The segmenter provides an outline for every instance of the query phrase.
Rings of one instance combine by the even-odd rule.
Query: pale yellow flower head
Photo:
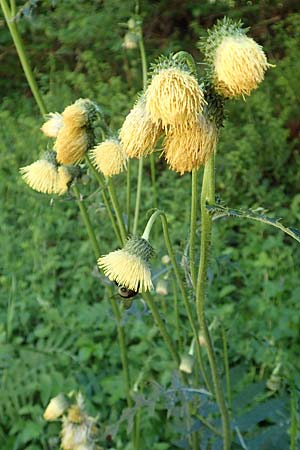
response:
[[[120,139],[125,152],[130,158],[136,158],[140,159],[141,157],[150,153],[154,150],[156,143],[162,132],[162,128],[160,122],[155,123],[151,120],[149,112],[146,111],[145,99],[142,96],[127,116],[123,124],[119,134]]]
[[[87,415],[84,408],[84,400],[81,394],[78,394],[76,404],[71,405],[66,416],[63,417],[63,422],[61,434],[61,446],[63,450],[94,449],[95,447],[95,440],[97,432],[96,419]]]
[[[62,115],[56,112],[48,114],[48,120],[42,125],[41,130],[47,137],[56,138],[61,127],[62,127],[63,119]]]
[[[57,161],[61,164],[78,164],[84,157],[87,151],[92,144],[93,140],[93,135],[92,131],[88,128],[84,127],[74,127],[74,128],[63,123],[63,125],[58,134],[57,138],[55,142],[54,147],[57,153]]]
[[[164,142],[164,156],[171,169],[181,174],[186,172],[190,172],[194,169],[198,169],[200,166],[205,164],[216,148],[218,134],[216,125],[202,115],[200,115],[196,123],[191,123],[189,127],[182,130],[175,128],[170,129],[167,133]]]
[[[153,287],[150,268],[148,262],[153,255],[153,248],[146,239],[134,236],[129,238],[123,249],[112,252],[99,258],[98,263],[99,267],[102,268],[105,274],[111,281],[115,281],[118,285],[137,292],[141,292],[151,290]]]
[[[52,398],[45,411],[43,415],[44,419],[47,421],[52,421],[58,419],[65,411],[68,407],[69,403],[67,399],[63,394],[60,394],[53,398]]]
[[[92,149],[90,153],[91,155],[92,162],[99,172],[102,172],[104,176],[109,177],[116,175],[120,173],[124,170],[126,166],[126,162],[127,158],[121,145],[116,139],[107,139]]]
[[[96,116],[97,111],[97,107],[93,102],[88,99],[78,99],[75,103],[66,107],[62,114],[63,119],[63,123],[73,128],[78,128],[86,126],[90,126]]]
[[[146,109],[149,113],[152,121],[157,124],[162,124],[163,128],[167,128],[169,126],[184,127],[190,122],[196,121],[198,116],[202,111],[205,103],[204,94],[197,81],[194,77],[184,70],[174,67],[163,69],[153,76],[152,80],[146,92]]]
[[[214,73],[213,77],[216,91],[220,94],[226,97],[236,97],[242,95],[250,95],[251,91],[257,88],[264,78],[264,73],[270,65],[267,61],[265,54],[261,46],[256,43],[253,39],[243,35],[225,37],[217,48],[215,53],[214,66]]]
[[[68,185],[72,178],[71,174],[68,172],[67,168],[58,168],[56,164],[46,159],[42,159],[20,169],[20,172],[24,181],[33,189],[41,193],[62,195],[68,191]]]

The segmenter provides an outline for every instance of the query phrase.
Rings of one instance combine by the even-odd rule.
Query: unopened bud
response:
[[[170,259],[169,255],[165,255],[161,258],[161,262],[165,265],[168,265],[170,263]]]
[[[187,355],[183,355],[181,358],[180,367],[179,365],[179,370],[188,374],[190,374],[192,373],[193,365],[194,361],[192,356],[188,354]]]
[[[58,419],[65,411],[68,407],[69,405],[68,401],[64,395],[65,394],[59,394],[59,395],[53,398],[52,398],[45,411],[43,416],[46,421],[52,421]]]
[[[162,279],[160,279],[157,284],[156,287],[156,293],[160,295],[167,295],[168,293],[168,285],[166,280]]]

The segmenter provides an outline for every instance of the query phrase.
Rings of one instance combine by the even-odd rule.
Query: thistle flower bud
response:
[[[60,129],[61,129],[63,123],[63,119],[62,115],[56,112],[54,113],[49,113],[47,116],[48,120],[42,125],[41,130],[47,137],[56,138]]]
[[[168,294],[168,285],[167,280],[163,279],[159,279],[156,286],[156,293],[160,295],[164,296]]]
[[[124,38],[123,45],[121,46],[127,50],[136,49],[138,46],[139,37],[136,33],[128,31],[125,35]]]
[[[79,99],[73,104],[65,108],[62,114],[63,124],[58,133],[54,146],[57,153],[57,161],[62,164],[78,164],[83,159],[85,154],[94,144],[94,134],[92,124],[96,117],[97,111],[96,105],[88,99]]]
[[[202,111],[205,103],[204,94],[196,79],[187,71],[179,67],[175,67],[164,68],[154,75],[150,84],[146,92],[146,109],[149,113],[152,121],[157,124],[161,123],[163,128],[168,128],[170,125],[179,128],[186,127],[189,123],[197,121],[197,117]]]
[[[150,114],[146,111],[145,98],[141,97],[127,116],[123,124],[119,134],[120,139],[125,152],[130,158],[139,158],[150,153],[154,150],[157,141],[162,133],[162,129],[160,123],[155,124],[150,118]]]
[[[65,394],[60,394],[53,398],[52,398],[45,411],[43,416],[46,421],[52,421],[58,419],[65,411],[68,407],[69,403],[67,399],[64,395]]]
[[[216,148],[218,134],[216,125],[204,116],[200,115],[197,122],[192,123],[186,128],[182,130],[176,128],[172,128],[167,132],[164,144],[164,156],[171,169],[181,174],[185,172],[190,172],[194,169],[198,169],[202,165],[204,165]]]
[[[104,176],[109,177],[116,175],[122,172],[126,166],[126,161],[127,159],[123,149],[118,140],[114,139],[108,139],[93,148],[90,153],[93,164],[99,172],[102,172]]]
[[[150,268],[148,262],[153,255],[154,251],[149,242],[145,239],[135,236],[128,239],[123,249],[112,252],[99,258],[98,263],[99,267],[102,268],[105,274],[111,281],[115,281],[117,284],[133,291],[140,292],[151,290],[153,287]]]
[[[217,93],[225,97],[231,98],[246,95],[250,95],[251,91],[257,88],[260,83],[264,78],[264,73],[271,64],[269,64],[261,46],[256,43],[253,39],[246,36],[247,29],[242,29],[242,22],[233,22],[231,19],[225,18],[215,25],[212,29],[208,31],[208,38],[200,43],[200,48],[204,53],[206,61],[212,66],[210,73],[210,77]]]
[[[190,374],[192,373],[193,366],[194,362],[194,360],[192,356],[188,354],[181,356],[181,361],[180,363],[179,370],[185,373]]]

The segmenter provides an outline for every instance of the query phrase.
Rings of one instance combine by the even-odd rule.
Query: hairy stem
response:
[[[192,283],[194,288],[196,287],[196,278],[195,255],[195,249],[196,231],[197,209],[197,170],[194,169],[192,172],[192,178],[191,182],[192,186],[191,205],[190,234],[189,257],[190,261],[190,270]]]
[[[12,12],[10,9],[6,0],[0,0],[1,7],[8,27],[14,43],[16,49],[25,75],[33,95],[39,108],[42,115],[45,115],[47,112],[45,104],[40,93],[34,76],[30,65],[28,59],[24,46],[23,41],[20,34],[16,23],[13,19],[15,11],[15,4],[11,2]]]
[[[130,158],[127,163],[127,177],[126,196],[126,203],[127,223],[127,233],[128,235],[130,231],[131,217],[131,163]]]
[[[126,230],[122,216],[121,210],[115,190],[113,182],[110,178],[107,182],[108,189],[110,197],[116,216],[119,229],[123,245],[125,243],[127,239],[127,234]]]
[[[205,314],[205,303],[208,266],[211,243],[212,219],[206,208],[206,203],[214,203],[215,198],[214,177],[214,154],[205,165],[203,179],[201,197],[201,238],[200,261],[196,291],[196,299],[197,315],[200,327],[204,337],[210,366],[211,369],[215,395],[220,409],[222,422],[223,436],[223,450],[229,450],[231,446],[231,435],[229,413],[226,404],[220,378],[218,371],[215,352],[209,330],[207,324]]]
[[[85,158],[85,159],[89,168],[94,175],[100,186],[103,200],[105,206],[110,220],[115,234],[117,239],[118,239],[120,245],[124,244],[123,243],[115,218],[106,193],[106,185],[104,180],[102,176],[101,175],[92,164],[87,154]]]

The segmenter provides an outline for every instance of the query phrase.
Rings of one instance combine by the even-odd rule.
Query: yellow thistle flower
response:
[[[33,189],[37,191],[42,193],[63,195],[68,189],[68,184],[71,180],[71,176],[66,168],[59,168],[53,163],[45,159],[42,159],[22,168],[20,168],[20,172],[25,182]]]
[[[157,73],[153,78],[146,92],[146,109],[150,114],[151,119],[154,123],[158,124],[162,123],[163,129],[170,125],[178,127],[184,127],[190,122],[196,121],[198,116],[202,111],[205,103],[204,94],[197,81],[194,77],[187,72],[178,68],[166,68]]]
[[[164,143],[164,156],[171,168],[182,175],[185,172],[190,172],[194,169],[198,168],[202,165],[204,165],[216,148],[218,134],[215,124],[207,119],[203,116],[199,116],[197,123],[192,123],[189,127],[182,130],[175,128],[170,129],[167,133]]]
[[[56,112],[48,114],[48,119],[43,125],[40,129],[47,137],[56,138],[61,127],[62,127],[63,119],[62,115]]]
[[[78,127],[74,128],[64,123],[58,134],[57,138],[55,142],[54,147],[57,153],[57,161],[62,164],[77,164],[83,159],[85,154],[89,148],[91,144],[91,131],[85,127]]]
[[[136,158],[140,159],[141,157],[150,153],[154,150],[156,143],[162,132],[161,123],[159,122],[155,124],[150,118],[150,114],[146,110],[145,99],[141,98],[132,109],[125,119],[119,134],[120,139],[125,152],[130,158]]]
[[[134,236],[129,238],[123,249],[112,252],[99,258],[98,263],[99,267],[102,268],[105,274],[111,281],[115,281],[117,284],[133,291],[140,292],[151,290],[153,287],[150,268],[148,262],[153,255],[153,248],[146,239]]]
[[[259,84],[264,78],[264,74],[267,68],[271,66],[268,62],[261,46],[256,43],[253,39],[243,35],[237,35],[235,36],[229,36],[224,38],[216,49],[214,61],[214,73],[213,77],[216,91],[220,94],[226,97],[236,97],[242,95],[250,95],[251,91],[257,88]]]
[[[126,166],[126,162],[127,158],[122,147],[118,141],[114,139],[108,139],[103,142],[97,145],[90,153],[93,164],[99,172],[102,172],[104,176],[109,177],[116,175],[122,172]]]
[[[68,408],[69,404],[67,399],[66,398],[63,394],[60,394],[53,398],[52,398],[45,411],[43,416],[46,421],[52,421],[58,419],[65,411]]]
[[[91,450],[95,448],[95,439],[97,432],[96,419],[87,415],[84,408],[84,400],[81,394],[78,394],[76,404],[72,405],[68,410],[68,415],[63,417],[63,424],[61,434],[62,437],[61,442],[61,447],[65,450],[73,450],[84,449]]]

